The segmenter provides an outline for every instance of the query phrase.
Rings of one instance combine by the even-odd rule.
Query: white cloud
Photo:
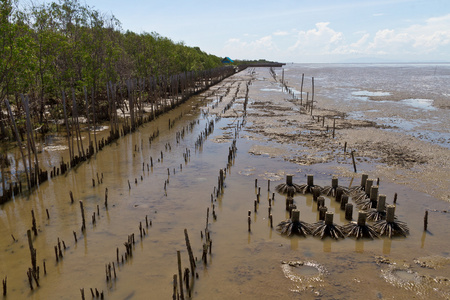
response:
[[[392,60],[439,60],[448,61],[450,57],[450,14],[439,17],[431,18],[423,22],[402,28],[384,28],[371,33],[363,29],[356,32],[342,32],[334,29],[330,22],[320,22],[315,24],[314,28],[303,30],[277,31],[269,35],[257,38],[244,35],[243,39],[233,38],[229,39],[224,47],[226,51],[235,57],[242,58],[265,58],[273,60],[292,61],[304,61],[308,59],[315,61],[345,60],[351,57],[359,56],[370,57],[380,57]],[[295,36],[294,40],[285,36]]]
[[[289,32],[285,31],[277,31],[272,34],[275,36],[284,36],[289,35]]]
[[[315,52],[319,51],[320,53],[324,54],[328,53],[333,46],[339,44],[343,39],[343,33],[335,31],[328,26],[331,23],[327,22],[316,23],[316,28],[305,31],[299,31],[297,34],[297,40],[293,46],[288,49],[291,51],[299,51],[303,53],[311,52]]]
[[[450,14],[445,16],[437,18],[430,18],[423,24],[416,24],[406,28],[394,29],[384,29],[376,32],[375,37],[366,50],[373,52],[382,51],[389,53],[402,52],[406,53],[421,54],[427,54],[437,50],[450,44]]]
[[[265,36],[255,40],[245,41],[241,40],[237,38],[230,38],[226,43],[224,49],[226,53],[231,53],[227,56],[229,56],[241,59],[245,59],[266,58],[271,57],[275,53],[280,51],[277,46],[273,41],[271,35]]]

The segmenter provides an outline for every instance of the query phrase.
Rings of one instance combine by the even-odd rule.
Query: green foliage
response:
[[[197,47],[189,47],[181,43],[175,43],[171,40],[156,33],[136,33],[122,30],[120,22],[113,16],[101,13],[78,0],[60,0],[56,2],[31,6],[21,11],[17,7],[16,0],[1,0],[0,5],[0,99],[1,103],[7,97],[14,99],[19,93],[29,94],[32,101],[35,100],[34,109],[39,112],[41,122],[43,122],[45,106],[55,104],[51,100],[60,98],[61,90],[73,88],[79,91],[84,87],[93,88],[95,95],[104,93],[107,82],[123,81],[129,78],[147,78],[151,76],[169,75],[191,71],[200,71],[221,66],[221,58],[203,52]]]

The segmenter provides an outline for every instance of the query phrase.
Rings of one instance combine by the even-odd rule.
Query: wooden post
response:
[[[344,191],[343,189],[339,187],[339,188],[336,189],[336,192],[335,201],[340,203],[342,199],[343,193],[344,195]]]
[[[178,296],[177,285],[177,276],[175,273],[173,276],[173,300],[177,300]]]
[[[298,223],[300,220],[300,211],[297,209],[293,209],[291,213],[291,221],[294,223]]]
[[[352,220],[353,208],[353,204],[351,203],[347,203],[345,206],[345,219],[348,220]]]
[[[311,107],[311,116],[313,112],[314,98],[314,77],[312,77],[312,92]]]
[[[286,183],[288,186],[292,186],[293,184],[293,176],[295,175],[289,174],[287,175],[286,176]]]
[[[195,267],[196,267],[194,256],[192,250],[190,243],[188,234],[187,229],[184,229],[185,239],[186,245],[188,252],[190,262],[191,272],[192,276],[194,276]]]
[[[85,227],[86,229],[85,222],[85,216],[84,212],[83,201],[81,200],[79,201],[80,205],[81,212],[82,218],[82,227],[81,229],[84,233]]]
[[[386,195],[380,194],[378,197],[377,208],[377,212],[384,212],[386,208]]]
[[[428,210],[425,211],[424,220],[424,231],[427,231],[428,221]]]
[[[312,189],[313,201],[317,201],[317,200],[321,193],[321,188],[317,186]]]
[[[366,181],[365,190],[366,195],[370,196],[368,195],[370,195],[370,191],[374,181],[373,179],[369,179]]]
[[[29,247],[30,251],[32,264],[33,268],[33,272],[35,272],[37,271],[36,256],[36,250],[33,246],[33,244],[31,234],[31,230],[27,230],[27,234]]]
[[[303,89],[304,77],[304,73],[302,73],[301,89],[300,98],[301,102],[300,100],[300,106],[304,105],[303,104],[302,102],[303,98]],[[300,111],[301,113],[301,108]]]
[[[358,216],[357,225],[360,226],[365,226],[367,217],[367,212],[361,211],[358,212]]]
[[[348,195],[343,194],[341,198],[340,204],[340,208],[341,210],[345,210],[345,207],[348,202]]]
[[[361,182],[360,186],[364,189],[366,184],[366,182],[368,178],[368,174],[362,174],[361,178]]]
[[[323,196],[319,196],[317,199],[317,210],[319,210],[319,208],[325,206],[325,198]]]
[[[328,212],[328,210],[325,214],[325,224],[328,225],[333,225],[333,221],[334,213],[332,212]]]
[[[5,297],[7,294],[7,277],[6,275],[5,279],[2,280],[3,290],[3,296]]]
[[[357,174],[356,164],[354,156],[354,152],[356,151],[352,150],[351,153],[352,161],[355,174],[356,172]]]
[[[337,119],[333,118],[333,129],[332,134],[333,140],[335,137],[335,120]]]
[[[182,275],[181,260],[181,256],[180,251],[177,251],[178,267],[179,282],[180,290],[180,299],[183,300],[184,300],[184,294],[182,280]]]
[[[394,222],[395,218],[395,205],[387,205],[387,209],[386,222],[390,223]]]
[[[326,220],[326,216],[328,212],[327,209],[327,207],[326,206],[322,206],[320,207],[319,208],[319,220]]]
[[[105,188],[105,204],[104,202],[105,205],[106,210],[108,207],[108,188]]]
[[[378,186],[374,185],[370,187],[370,196],[371,208],[376,208],[377,204],[378,196]]]

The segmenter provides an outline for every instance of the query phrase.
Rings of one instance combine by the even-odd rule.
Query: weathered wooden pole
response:
[[[36,250],[33,246],[32,238],[31,234],[31,230],[27,230],[27,233],[29,248],[31,256],[32,265],[33,269],[33,272],[36,272],[37,270],[36,254]]]
[[[177,251],[178,269],[179,282],[180,290],[180,299],[183,300],[184,300],[184,291],[182,281],[182,275],[181,260],[181,256],[180,251]]]
[[[427,231],[428,221],[428,210],[425,211],[424,220],[424,231]]]
[[[356,173],[357,173],[356,163],[355,161],[354,152],[356,151],[352,150],[351,153],[352,161],[355,174]]]
[[[303,104],[302,102],[303,100],[303,89],[304,77],[304,73],[302,73],[301,87],[300,98],[300,106],[304,105]],[[300,110],[301,112],[301,109]]]
[[[345,206],[345,219],[348,220],[352,220],[353,208],[353,204],[351,203],[347,203]]]
[[[80,205],[82,220],[82,225],[81,229],[83,233],[86,227],[85,224],[85,216],[84,212],[83,201],[81,200],[79,201]]]
[[[312,92],[311,107],[311,116],[313,112],[314,100],[314,77],[312,77]]]

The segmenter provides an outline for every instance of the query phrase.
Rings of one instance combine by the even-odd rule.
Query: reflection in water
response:
[[[291,237],[290,240],[290,246],[291,250],[296,250],[298,249],[299,239],[300,238],[295,237]]]
[[[328,237],[327,237],[322,240],[323,242],[323,252],[330,253],[332,249],[331,244],[332,246],[332,239]]]
[[[390,254],[391,250],[392,239],[391,238],[383,237],[383,254]]]
[[[422,234],[421,241],[421,248],[424,248],[426,236],[427,235],[427,231],[424,230]]]
[[[355,240],[355,252],[358,253],[364,253],[364,239],[359,239]]]

